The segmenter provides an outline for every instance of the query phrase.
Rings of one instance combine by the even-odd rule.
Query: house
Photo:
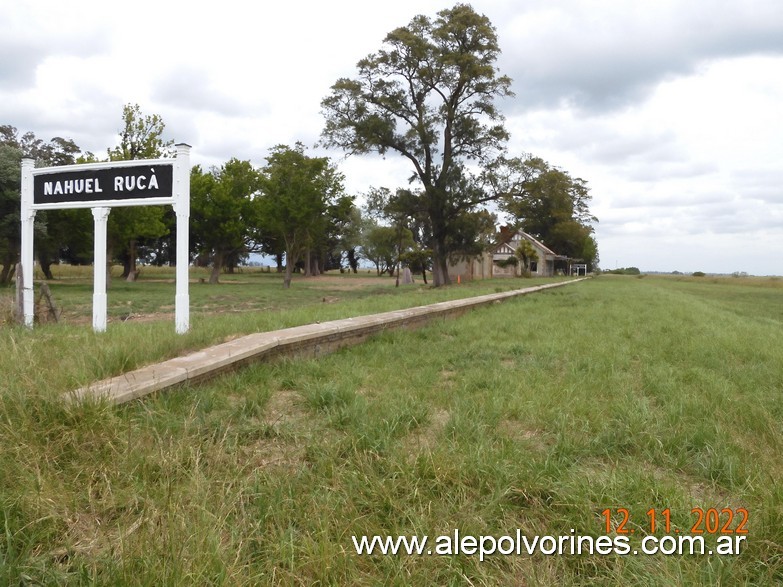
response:
[[[513,277],[522,275],[523,267],[521,263],[504,265],[504,261],[515,255],[517,249],[523,240],[527,240],[531,245],[537,256],[537,261],[531,261],[529,268],[531,275],[541,277],[555,275],[557,270],[568,271],[568,257],[557,254],[534,237],[522,231],[511,234],[507,227],[502,227],[498,236],[499,244],[482,255],[452,262],[449,266],[449,276],[453,282],[496,277]]]
[[[530,243],[536,254],[537,260],[531,260],[529,268],[531,275],[541,277],[552,276],[556,274],[555,261],[561,261],[562,270],[567,269],[568,257],[557,254],[537,239],[523,231],[519,231],[509,239],[502,238],[504,232],[501,228],[501,242],[495,249],[492,254],[494,277],[515,276],[521,275],[523,270],[522,264],[502,266],[503,261],[515,255],[518,248],[524,240]]]

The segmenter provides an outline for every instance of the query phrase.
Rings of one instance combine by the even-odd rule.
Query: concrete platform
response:
[[[399,310],[247,335],[203,350],[148,366],[83,387],[67,394],[68,401],[78,401],[90,398],[105,397],[116,405],[187,382],[191,383],[204,380],[248,364],[281,356],[316,357],[349,345],[358,344],[374,334],[390,329],[420,327],[434,318],[459,315],[473,308],[501,301],[509,298],[575,283],[587,278],[577,279],[505,292],[455,300]]]

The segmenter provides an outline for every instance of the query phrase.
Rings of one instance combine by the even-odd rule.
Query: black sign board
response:
[[[157,198],[168,198],[173,196],[173,165],[140,165],[42,174],[34,176],[34,204],[62,203]]]

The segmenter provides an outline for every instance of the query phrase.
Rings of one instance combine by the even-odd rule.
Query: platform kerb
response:
[[[498,293],[437,303],[418,307],[301,326],[243,336],[224,343],[94,383],[66,394],[68,400],[77,401],[93,398],[105,398],[116,405],[185,383],[196,383],[253,363],[282,357],[313,358],[359,343],[376,334],[393,329],[414,329],[422,326],[434,319],[459,316],[473,308],[500,302],[509,298],[578,282],[585,278]]]

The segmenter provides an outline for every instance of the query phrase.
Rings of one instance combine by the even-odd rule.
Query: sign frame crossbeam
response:
[[[146,198],[148,199],[106,200],[99,200],[78,202],[66,203],[55,203],[33,204],[31,210],[35,211],[42,210],[77,209],[107,207],[128,207],[141,206],[164,205],[175,205],[177,201],[173,198]]]
[[[34,168],[32,172],[33,176],[73,171],[86,171],[110,168],[115,168],[134,167],[144,165],[148,166],[165,165],[172,165],[176,158],[158,158],[160,159],[126,160],[80,164],[72,164],[60,166],[55,166]]]

